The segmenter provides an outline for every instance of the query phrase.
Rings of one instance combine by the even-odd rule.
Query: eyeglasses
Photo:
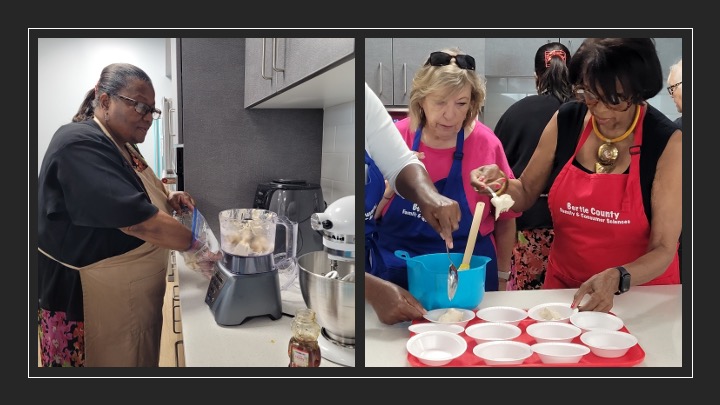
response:
[[[626,111],[632,106],[631,102],[619,94],[617,102],[612,102],[608,103],[601,101],[599,97],[591,92],[585,89],[581,88],[576,88],[572,90],[577,101],[579,101],[589,106],[595,106],[598,102],[602,102],[610,109],[616,111]],[[622,106],[624,102],[626,105]]]
[[[672,96],[676,88],[682,84],[682,81],[679,82],[674,84],[668,87],[667,88],[668,91],[671,96]]]
[[[152,113],[152,118],[157,119],[161,116],[161,112],[159,109],[148,106],[148,105],[131,98],[122,95],[116,94],[115,96],[126,100],[134,103],[134,108],[137,113],[141,114],[142,117],[145,117],[147,113]]]
[[[454,58],[458,67],[462,69],[471,70],[475,70],[476,67],[475,60],[472,56],[465,54],[452,55],[441,51],[432,52],[424,65],[441,66],[445,66],[450,64],[453,58]]]

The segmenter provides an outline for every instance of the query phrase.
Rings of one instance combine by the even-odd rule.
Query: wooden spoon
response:
[[[462,262],[458,270],[460,271],[469,269],[472,255],[475,246],[479,228],[482,217],[484,211],[485,203],[479,201],[476,205],[476,209],[473,218],[469,234],[468,239]]]

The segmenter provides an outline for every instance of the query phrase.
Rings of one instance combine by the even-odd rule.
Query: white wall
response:
[[[323,190],[323,196],[328,205],[342,197],[355,194],[355,101],[326,108],[324,112],[321,178],[321,186]]]
[[[37,110],[38,124],[38,173],[47,147],[55,131],[62,125],[70,122],[88,91],[95,85],[103,68],[111,63],[124,62],[133,64],[144,70],[152,79],[156,95],[156,107],[162,109],[162,99],[167,96],[177,101],[177,89],[172,80],[166,76],[166,38],[38,38],[38,106]],[[155,172],[160,175],[155,164],[156,143],[151,128],[144,143],[140,145],[141,151]],[[172,49],[171,60],[173,69],[171,76],[176,76],[174,49]],[[158,125],[163,120],[157,120],[154,125]]]

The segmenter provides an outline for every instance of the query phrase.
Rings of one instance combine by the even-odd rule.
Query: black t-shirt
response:
[[[519,178],[535,150],[544,129],[562,102],[553,95],[544,94],[528,96],[512,104],[499,119],[494,131],[502,143],[506,156],[514,174]],[[544,192],[534,205],[524,212],[516,220],[517,230],[545,228],[552,228],[552,221],[547,202],[547,193],[552,183],[548,182]]]
[[[158,208],[152,204],[139,177],[114,144],[92,119],[78,123],[70,123],[59,128],[54,135],[45,154],[38,179],[38,246],[58,260],[77,267],[85,266],[107,258],[123,254],[143,244],[142,240],[126,234],[118,229],[145,221],[157,213]],[[40,306],[44,309],[67,312],[70,320],[82,320],[82,291],[78,272],[57,263],[38,251],[38,288]]]

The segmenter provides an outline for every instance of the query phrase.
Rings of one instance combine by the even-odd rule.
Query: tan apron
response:
[[[166,272],[170,251],[146,242],[137,248],[121,255],[105,259],[84,267],[76,267],[59,262],[80,272],[82,286],[85,335],[85,365],[91,367],[134,367],[157,367],[159,363],[159,354],[162,326],[162,309],[166,285]],[[150,169],[138,173],[153,203],[162,211],[169,214],[173,211],[167,201],[168,193],[164,185]],[[102,124],[94,118],[104,132],[116,145],[125,158],[131,160],[126,148],[118,146]],[[41,250],[41,252],[52,259],[57,260]]]

